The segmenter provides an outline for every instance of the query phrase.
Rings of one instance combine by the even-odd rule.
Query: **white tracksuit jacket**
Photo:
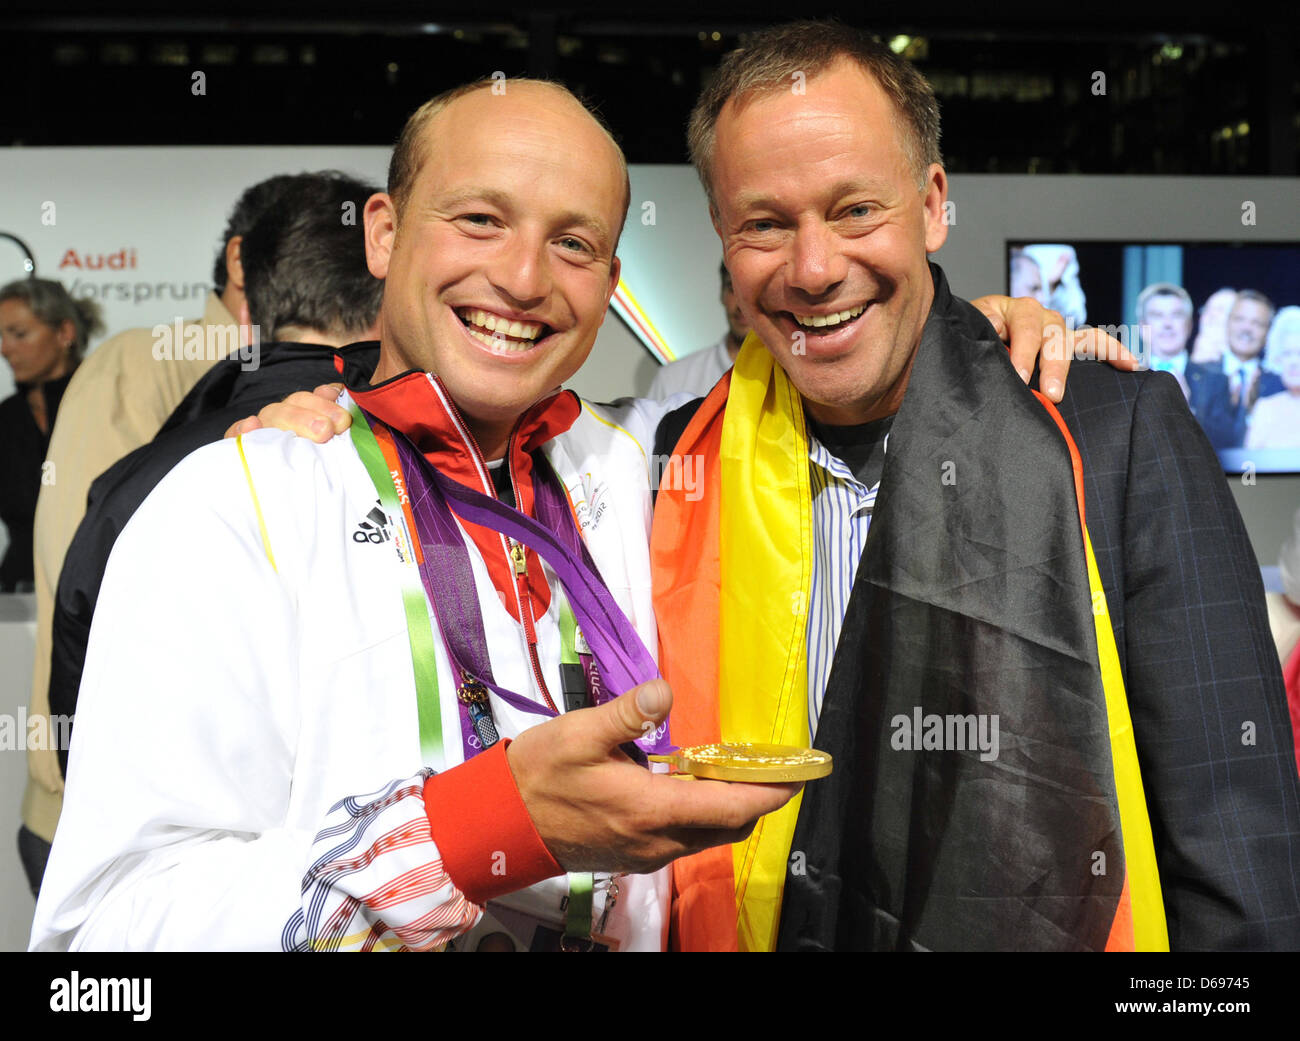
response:
[[[106,572],[90,639],[71,752],[66,801],[34,920],[32,949],[270,949],[434,947],[474,925],[481,915],[444,873],[424,809],[414,684],[396,552],[362,525],[378,496],[347,435],[321,445],[277,431],[259,431],[198,449],[161,482],[120,535]],[[575,506],[584,539],[612,593],[653,654],[657,649],[647,546],[651,516],[650,454],[654,430],[667,406],[638,400],[611,406],[585,405],[571,428],[543,448]],[[623,878],[604,930],[624,949],[661,949],[666,933],[667,878],[661,873]],[[496,682],[536,698],[522,627],[504,610],[474,542],[467,537]],[[454,685],[431,611],[449,767],[462,758]],[[550,689],[560,690],[557,597],[537,623],[540,661]],[[562,875],[526,890],[521,904],[558,912],[567,884]],[[544,718],[519,711],[491,696],[501,737],[512,737]],[[486,804],[474,813],[490,836],[495,808]],[[264,541],[249,474],[265,526]]]

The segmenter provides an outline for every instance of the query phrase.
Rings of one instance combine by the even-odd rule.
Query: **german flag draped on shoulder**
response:
[[[1160,884],[1129,714],[1104,595],[1088,542],[1081,465],[1063,422],[1049,402],[1026,391],[982,315],[949,293],[941,271],[934,267],[935,299],[892,432],[876,506],[830,677],[814,746],[834,755],[837,770],[759,826],[747,842],[678,861],[674,869],[674,939],[681,949],[1156,950],[1168,948]],[[704,500],[693,504],[668,487],[658,497],[652,546],[663,672],[677,694],[673,736],[682,745],[722,739],[807,744],[806,620],[812,543],[807,438],[800,396],[755,336],[749,337],[733,371],[707,398],[678,443],[676,455],[703,454]],[[997,753],[964,739],[996,725]]]

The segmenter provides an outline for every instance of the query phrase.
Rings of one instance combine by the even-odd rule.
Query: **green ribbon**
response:
[[[555,589],[555,593],[559,599],[559,623],[561,638],[561,664],[580,664],[577,648],[576,636],[577,632],[576,618],[569,604],[557,582]]]
[[[435,645],[430,624],[427,601],[414,554],[418,533],[408,531],[407,559],[402,592],[417,698],[419,738],[422,758],[442,771],[448,764],[443,738]],[[354,402],[350,406],[352,418],[351,433],[353,444],[373,483],[385,512],[405,529],[405,515],[401,508],[390,470],[365,416]]]
[[[568,873],[569,890],[565,916],[565,939],[587,941],[591,939],[594,879],[593,873]]]
[[[434,643],[423,584],[410,578],[419,572],[414,557],[416,532],[408,532],[408,558],[402,593],[416,687],[421,753],[426,761],[435,757],[440,768],[446,768],[446,757],[443,744],[439,690]],[[382,509],[405,528],[405,518],[387,462],[365,416],[354,402],[349,406],[352,417],[351,433],[353,444],[378,494]],[[565,915],[565,939],[587,941],[591,938],[594,889],[593,873],[569,873],[569,891]],[[566,664],[579,664],[576,637],[577,625],[573,611],[557,586],[556,591],[560,597],[561,661]]]

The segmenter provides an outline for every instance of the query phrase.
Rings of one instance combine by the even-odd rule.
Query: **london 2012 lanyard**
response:
[[[601,682],[598,667],[575,619],[562,590],[557,588],[556,593],[561,599],[560,610],[561,660],[561,683],[566,712],[579,708],[599,705],[610,699],[610,695]]]
[[[497,531],[532,548],[550,565],[568,595],[563,604],[572,607],[602,686],[614,697],[658,675],[656,665],[636,632],[603,583],[574,522],[562,489],[547,467],[539,467],[534,487],[536,512],[542,524],[495,499],[470,489],[437,471],[399,431],[389,431],[375,419],[375,428],[391,435],[397,466],[383,465],[372,461],[386,454],[376,449],[361,454],[373,457],[367,468],[378,488],[385,483],[393,488],[391,498],[398,498],[392,475],[404,481],[403,511],[421,552],[416,564],[438,616],[445,644],[463,639],[451,655],[453,661],[508,703],[533,714],[553,715],[547,708],[497,685],[491,677],[485,643],[476,638],[482,631],[482,619],[462,534],[451,512],[453,503],[460,518]],[[374,441],[370,418],[355,404],[354,425],[354,441]],[[665,726],[650,739],[638,743],[644,751],[659,752],[672,747]]]
[[[386,512],[403,523],[406,539],[398,548],[407,578],[402,588],[413,658],[432,643],[427,611],[421,602],[417,627],[409,573],[417,569],[434,608],[452,666],[462,672],[462,728],[466,760],[472,755],[471,740],[484,734],[466,732],[465,690],[486,683],[510,704],[549,716],[552,712],[493,683],[474,583],[464,542],[446,499],[459,501],[461,515],[531,546],[552,566],[562,585],[574,589],[584,627],[588,625],[613,666],[622,689],[609,690],[601,682],[600,657],[580,631],[568,599],[559,589],[562,667],[579,667],[594,705],[658,675],[656,666],[633,628],[602,582],[549,466],[539,468],[534,507],[550,530],[494,499],[473,492],[436,471],[400,432],[392,432],[375,420],[375,428],[386,434],[381,445],[365,412],[353,402],[353,440]],[[570,873],[564,935],[565,949],[580,949],[592,932],[593,874]],[[422,748],[426,731],[441,735],[436,666],[429,670],[416,669]],[[655,752],[671,747],[666,725],[645,743]],[[566,711],[580,705],[567,699],[578,695],[575,676],[565,676]],[[460,640],[447,641],[448,631],[460,634]],[[425,716],[432,715],[432,726],[425,726]],[[613,905],[615,887],[606,899]]]
[[[656,664],[637,633],[604,584],[576,528],[562,489],[553,478],[534,482],[535,508],[541,523],[496,499],[475,491],[434,469],[398,431],[394,435],[411,490],[411,507],[422,524],[426,514],[433,514],[438,498],[449,517],[451,509],[464,521],[485,526],[533,549],[552,568],[564,589],[605,683],[615,697],[659,675]],[[417,475],[427,482],[428,496],[415,494]],[[549,468],[539,468],[539,477],[549,476]]]
[[[393,519],[395,548],[403,567],[402,594],[415,680],[422,761],[440,771],[449,765],[443,734],[438,679],[427,607],[431,601],[436,605],[441,600],[446,615],[446,590],[440,599],[429,586],[429,567],[391,431],[377,420],[372,426],[368,416],[353,402],[351,437],[386,512]],[[457,631],[474,630],[467,637],[470,649],[459,652],[445,640],[449,620],[439,619],[449,662],[462,681],[457,690],[463,761],[496,743],[498,737],[485,686],[478,677],[491,671],[476,602],[468,618],[456,620]],[[462,543],[462,559],[455,559],[454,547],[442,551],[461,580],[474,588]],[[451,594],[459,594],[459,586],[453,582]],[[546,711],[527,702],[524,708]]]

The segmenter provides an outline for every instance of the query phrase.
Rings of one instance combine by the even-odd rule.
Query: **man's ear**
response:
[[[621,273],[621,261],[616,255],[612,260],[611,264],[610,279],[607,296],[607,308],[609,302],[617,288]]]
[[[241,257],[242,237],[237,235],[232,237],[226,242],[225,253],[225,262],[228,285],[232,285],[242,293],[244,289],[245,280]]]
[[[364,210],[365,244],[368,269],[375,278],[384,279],[387,275],[393,248],[397,225],[397,216],[395,204],[389,194],[381,192],[371,196],[366,202]]]
[[[947,214],[947,184],[945,170],[938,164],[931,164],[927,172],[925,185],[922,190],[924,194],[923,205],[925,213],[925,246],[927,253],[934,253],[945,243],[948,231]]]
[[[603,324],[609,313],[609,306],[618,285],[621,272],[621,262],[616,255],[611,261],[610,276],[606,300],[606,305],[604,313],[601,318],[601,324]]]

